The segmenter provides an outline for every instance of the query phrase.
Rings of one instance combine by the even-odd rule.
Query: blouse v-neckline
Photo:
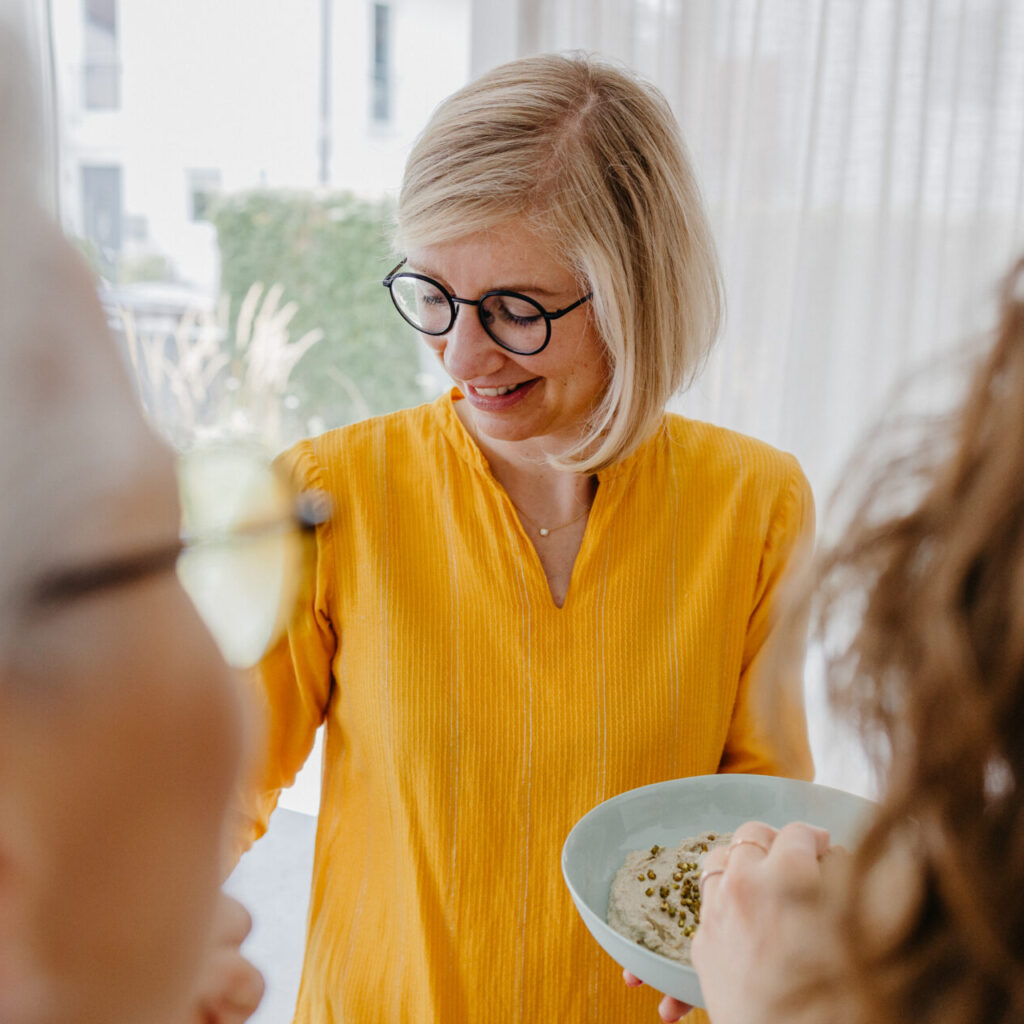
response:
[[[615,506],[626,489],[622,485],[652,448],[653,439],[649,439],[624,460],[597,473],[597,487],[580,546],[576,554],[562,605],[556,603],[537,548],[527,532],[508,493],[494,475],[487,458],[462,421],[454,406],[463,394],[454,387],[435,401],[434,405],[442,432],[457,453],[483,480],[498,501],[530,565],[531,586],[542,588],[545,608],[560,617],[566,616],[580,603],[579,592],[584,586],[581,580],[594,558]]]

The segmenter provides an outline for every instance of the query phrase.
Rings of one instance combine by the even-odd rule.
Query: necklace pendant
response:
[[[542,537],[547,537],[550,531],[548,528],[543,527],[539,527],[539,532]]]

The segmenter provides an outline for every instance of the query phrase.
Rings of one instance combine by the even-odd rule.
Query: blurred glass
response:
[[[229,663],[235,667],[252,667],[284,632],[311,573],[313,553],[313,527],[326,516],[326,505],[316,493],[297,494],[261,448],[240,444],[200,446],[182,454],[178,460],[184,549],[178,563],[179,578]]]

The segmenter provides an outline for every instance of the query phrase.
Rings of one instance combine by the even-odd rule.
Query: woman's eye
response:
[[[519,326],[529,326],[534,324],[542,317],[537,308],[526,302],[513,300],[503,299],[498,307],[498,315],[505,322]]]

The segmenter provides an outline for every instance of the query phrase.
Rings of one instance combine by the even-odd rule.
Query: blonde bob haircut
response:
[[[579,277],[581,288],[593,292],[592,311],[609,363],[609,384],[579,443],[553,463],[580,472],[595,472],[627,457],[656,430],[670,397],[693,382],[719,330],[723,304],[718,261],[699,190],[676,120],[658,90],[621,67],[584,55],[551,55],[518,59],[491,70],[440,103],[408,158],[398,205],[395,243],[398,251],[445,243],[515,218],[549,242],[560,259]]]

